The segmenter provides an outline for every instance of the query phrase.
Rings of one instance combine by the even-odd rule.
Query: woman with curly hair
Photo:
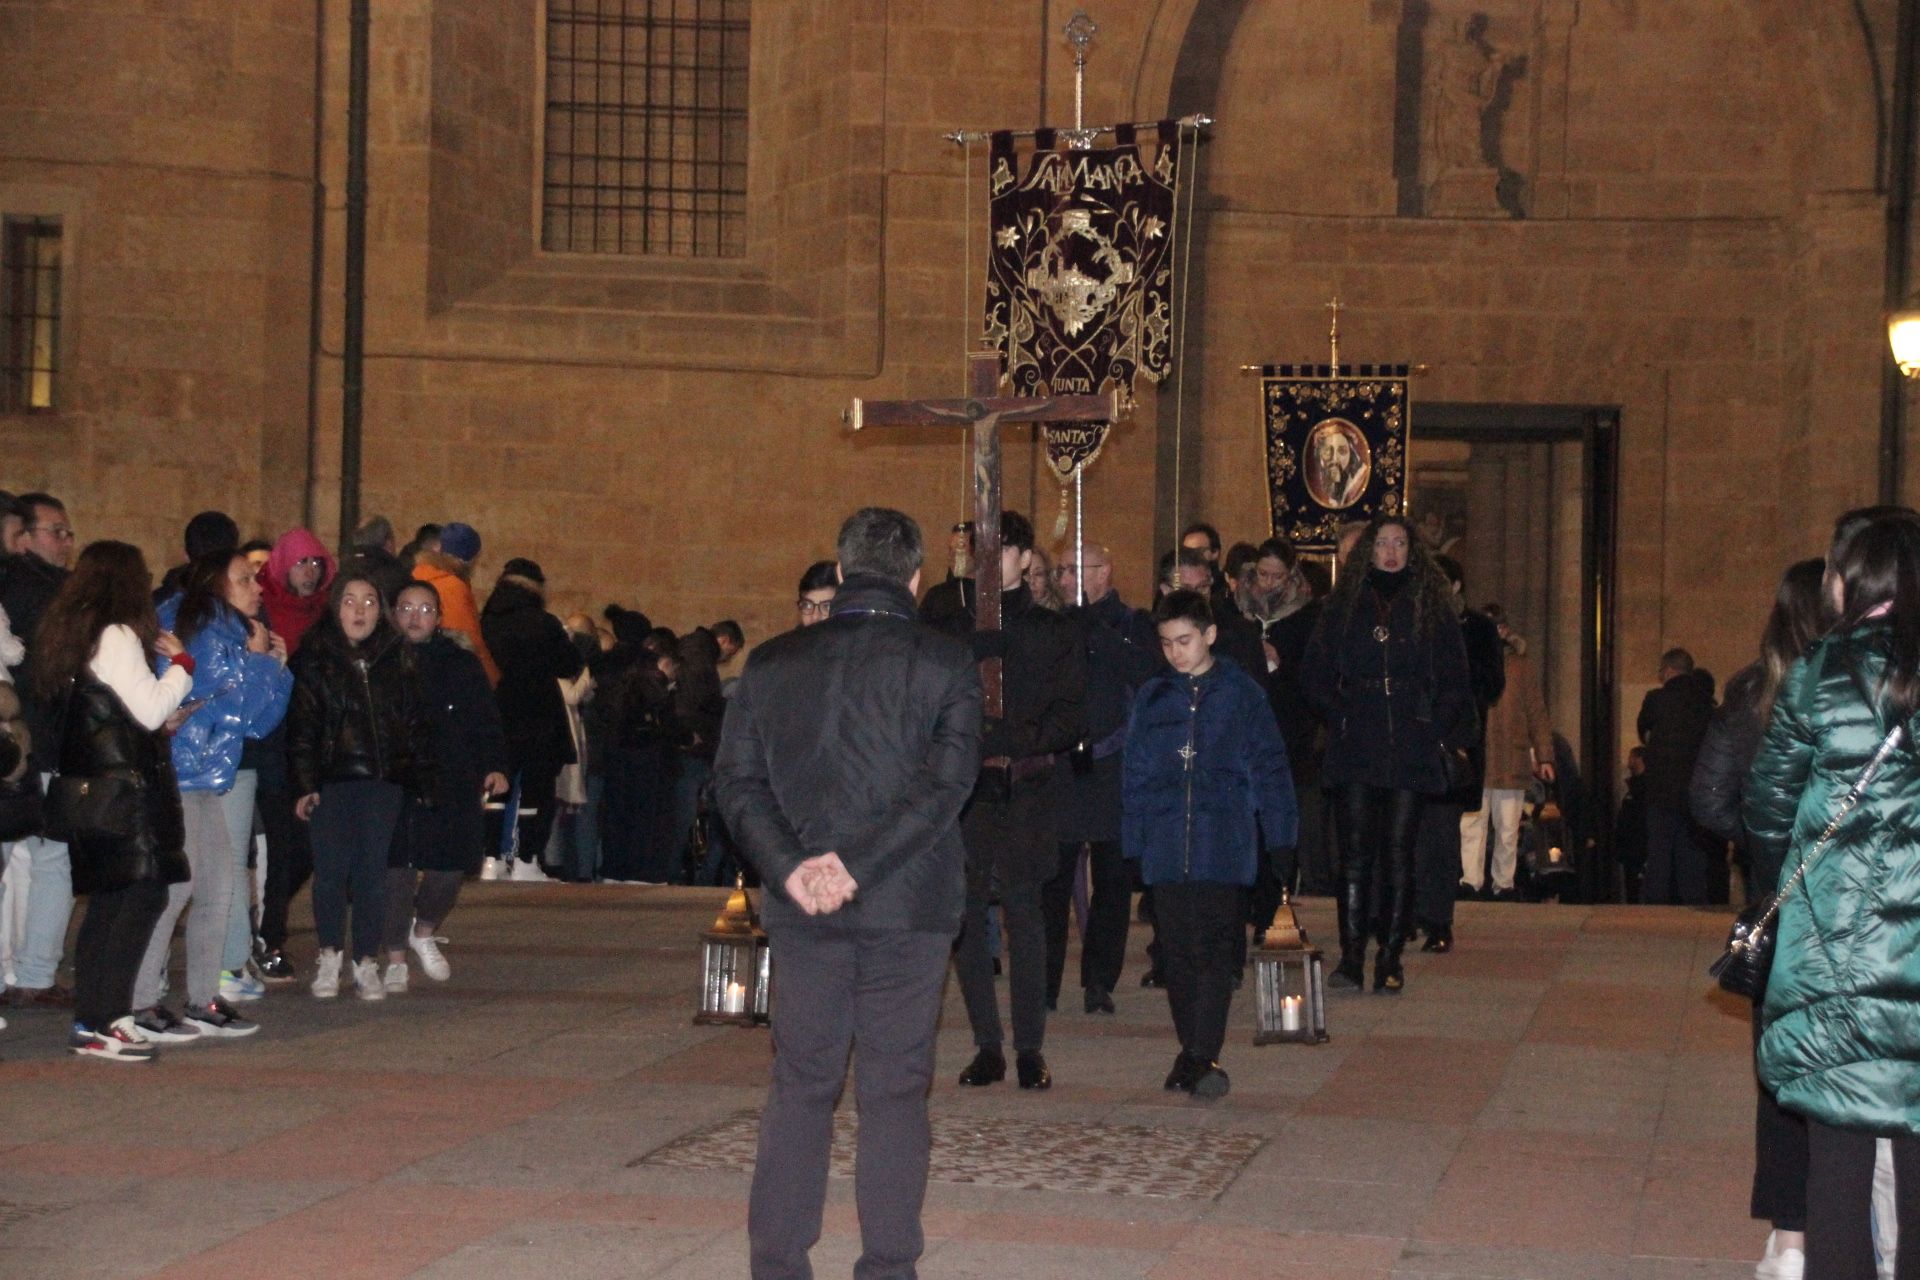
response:
[[[1342,955],[1329,985],[1355,990],[1363,987],[1366,937],[1376,929],[1381,937],[1374,975],[1374,991],[1397,994],[1404,986],[1401,958],[1415,907],[1415,840],[1424,799],[1446,793],[1466,761],[1466,746],[1475,738],[1476,713],[1464,644],[1445,577],[1404,517],[1385,515],[1370,521],[1341,567],[1340,577],[1302,656],[1301,684],[1328,728],[1322,782],[1334,795],[1341,892],[1338,905]]]

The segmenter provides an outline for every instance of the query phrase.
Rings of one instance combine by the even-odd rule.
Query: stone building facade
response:
[[[1425,401],[1613,406],[1621,411],[1616,671],[1627,722],[1660,648],[1684,642],[1723,674],[1746,660],[1781,563],[1816,550],[1834,511],[1875,497],[1891,0],[1116,0],[1100,7],[1086,110],[1097,121],[1204,110],[1218,119],[1201,162],[1183,373],[1116,433],[1087,483],[1088,532],[1113,545],[1125,594],[1139,600],[1176,508],[1244,537],[1264,531],[1257,401],[1241,363],[1307,358],[1323,349],[1326,299],[1342,298],[1349,358],[1421,361]],[[937,531],[964,511],[960,441],[842,429],[848,397],[958,393],[979,313],[984,155],[940,140],[945,129],[1067,120],[1072,88],[1061,28],[1078,5],[1039,0],[752,0],[745,256],[726,258],[552,254],[540,249],[546,6],[542,0],[376,0],[373,27],[364,512],[475,523],[488,539],[482,581],[510,554],[539,558],[563,606],[621,599],[678,628],[735,615],[756,639],[789,624],[793,581],[855,504],[898,504]],[[0,484],[62,492],[84,537],[127,536],[166,562],[190,513],[219,505],[268,535],[300,521],[337,533],[346,0],[0,1],[0,213],[60,213],[67,226],[60,411],[0,417]],[[1024,442],[1009,450],[1008,498],[1050,524],[1058,493]]]

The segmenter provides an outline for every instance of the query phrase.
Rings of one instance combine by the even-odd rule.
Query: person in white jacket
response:
[[[0,607],[0,682],[14,683],[14,669],[23,664],[26,652],[24,642],[14,634],[4,607]]]
[[[90,543],[44,614],[36,634],[34,688],[60,726],[59,781],[86,779],[108,783],[134,771],[141,781],[128,831],[89,830],[81,808],[62,816],[77,827],[69,844],[74,890],[90,898],[75,946],[75,1017],[68,1047],[77,1055],[120,1061],[153,1059],[156,1047],[135,1026],[131,1008],[135,974],[166,900],[168,885],[187,876],[181,811],[164,732],[192,690],[193,663],[177,639],[161,630],[151,601],[152,577],[139,550],[125,542]],[[150,655],[165,659],[164,674],[156,677]],[[58,783],[49,815],[59,812]]]

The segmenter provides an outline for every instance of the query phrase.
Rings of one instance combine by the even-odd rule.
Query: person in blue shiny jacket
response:
[[[1140,863],[1142,879],[1154,892],[1161,969],[1181,1050],[1164,1086],[1210,1100],[1225,1096],[1230,1084],[1218,1061],[1225,1036],[1249,888],[1255,882],[1263,849],[1276,856],[1297,842],[1298,814],[1286,749],[1263,689],[1228,657],[1212,652],[1218,633],[1207,597],[1182,589],[1162,597],[1152,615],[1170,669],[1149,679],[1134,697],[1124,751],[1122,853]]]
[[[244,741],[268,735],[286,714],[292,689],[283,647],[251,615],[258,611],[260,589],[248,558],[225,548],[190,562],[180,595],[159,605],[162,626],[176,634],[194,660],[195,685],[173,724],[172,759],[181,792],[191,881],[171,886],[166,909],[156,926],[134,989],[135,1022],[149,1039],[165,1042],[250,1034],[258,1025],[238,1014],[229,999],[253,997],[239,989],[238,973],[222,974],[233,896],[246,893],[246,855],[252,832],[253,787],[236,785]],[[174,927],[190,900],[186,933],[186,1007],[181,1017],[159,1004]]]

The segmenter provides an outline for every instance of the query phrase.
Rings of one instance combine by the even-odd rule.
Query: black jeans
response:
[[[1082,847],[1088,849],[1089,899],[1086,928],[1082,943],[1080,986],[1113,992],[1123,971],[1132,897],[1132,870],[1122,856],[1118,842],[1099,841],[1081,845],[1062,843],[1059,870],[1043,887],[1042,902],[1046,933],[1048,998],[1057,1000],[1062,984],[1074,887]]]
[[[103,1031],[115,1021],[130,1014],[135,980],[156,926],[168,902],[168,887],[155,880],[141,880],[122,888],[89,894],[87,910],[76,938],[74,957],[75,987],[74,1021],[90,1030]]]
[[[282,949],[287,941],[289,904],[312,875],[313,857],[307,824],[296,817],[294,809],[296,798],[286,791],[258,791],[256,803],[262,827],[266,836],[268,861],[260,917],[260,936],[267,949]]]
[[[352,905],[352,961],[376,957],[381,947],[386,911],[388,858],[405,795],[398,785],[382,781],[352,781],[325,785],[309,825],[314,854],[312,905],[320,948],[340,950],[345,942],[349,901]]]
[[[1807,1240],[1805,1275],[1818,1280],[1874,1280],[1876,1270],[1869,1214],[1876,1152],[1874,1134],[1836,1128],[1808,1119]],[[1901,1244],[1895,1273],[1897,1280],[1920,1280],[1920,1177],[1920,1137],[1892,1135],[1896,1204]]]
[[[1457,802],[1442,799],[1429,801],[1422,809],[1416,843],[1417,890],[1416,895],[1416,917],[1430,926],[1451,930],[1453,922],[1457,887],[1462,882],[1461,825],[1463,807]]]
[[[1424,798],[1417,792],[1353,783],[1337,788],[1336,819],[1343,886],[1339,909],[1343,963],[1360,959],[1369,935],[1378,935],[1384,954],[1398,958],[1410,927],[1415,893],[1415,844]]]
[[[935,1035],[951,938],[942,933],[798,927],[775,932],[770,945],[779,976],[778,1015],[773,1022],[773,1076],[761,1123],[748,1223],[753,1280],[808,1280],[813,1274],[807,1254],[820,1237],[836,1102],[844,1086],[851,1049],[860,1125],[854,1182],[864,1250],[853,1271],[858,1280],[911,1277],[925,1244],[920,1219],[927,1181],[930,1140],[927,1101],[934,1064]]]
[[[442,870],[417,871],[408,866],[388,870],[383,943],[386,951],[405,951],[415,922],[436,927],[444,921],[457,900],[464,877],[460,871]]]
[[[1802,1231],[1806,1230],[1808,1169],[1809,1165],[1807,1121],[1801,1115],[1783,1110],[1764,1085],[1756,1081],[1755,1164],[1750,1201],[1750,1216],[1767,1221],[1777,1230]],[[1757,1005],[1752,1018],[1754,1043],[1757,1050],[1761,1028],[1760,1012]]]
[[[1157,929],[1161,952],[1161,967],[1176,1032],[1184,1053],[1203,1062],[1217,1062],[1222,1051],[1233,993],[1233,980],[1239,970],[1238,945],[1243,940],[1248,890],[1241,885],[1202,883],[1158,884],[1155,888]]]
[[[998,899],[1007,939],[1007,969],[1015,1052],[1041,1051],[1045,1039],[1046,941],[1039,883],[1002,886]],[[1003,1039],[989,945],[987,915],[988,893],[970,886],[954,966],[977,1047],[1000,1049]]]

